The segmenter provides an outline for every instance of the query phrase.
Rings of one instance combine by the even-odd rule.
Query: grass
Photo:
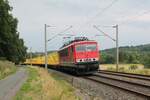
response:
[[[0,80],[3,79],[9,75],[15,73],[17,69],[17,68],[14,64],[14,63],[7,61],[0,61]]]
[[[70,84],[60,78],[59,77],[59,76],[53,74],[49,74],[45,69],[36,67],[29,67],[27,68],[29,75],[29,76],[27,80],[22,87],[15,97],[14,100],[80,100],[79,97],[75,96],[74,90],[75,90]]]
[[[140,64],[120,64],[119,67],[119,72],[135,73],[136,74],[150,75],[150,69],[146,68],[144,68],[144,65]],[[101,66],[100,64],[100,69],[104,70],[115,71],[116,71],[116,65],[114,64],[102,64]]]

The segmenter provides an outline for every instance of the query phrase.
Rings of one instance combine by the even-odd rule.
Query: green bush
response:
[[[128,68],[131,70],[135,70],[139,67],[136,65],[132,65]]]
[[[2,61],[6,61],[7,58],[5,57],[0,57],[1,62]]]

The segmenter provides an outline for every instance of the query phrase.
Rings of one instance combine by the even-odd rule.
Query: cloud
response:
[[[140,13],[128,16],[127,16],[117,19],[118,22],[126,23],[127,22],[150,22],[150,10],[145,11],[145,10],[141,12]]]
[[[48,35],[49,39],[52,35],[58,33],[66,28],[71,25],[73,25],[73,28],[66,33],[69,33],[74,34],[78,36],[82,35],[87,36],[93,39],[94,35],[97,34],[101,34],[101,33],[94,29],[92,25],[99,25],[103,26],[108,25],[113,25],[125,22],[125,24],[121,24],[119,27],[120,41],[120,45],[127,45],[131,42],[131,37],[129,40],[129,34],[135,33],[134,35],[143,33],[147,33],[150,32],[148,28],[150,20],[150,15],[148,14],[143,15],[136,18],[133,16],[135,16],[142,13],[146,11],[150,8],[149,4],[150,2],[149,0],[132,0],[132,2],[129,0],[118,0],[115,4],[114,2],[113,6],[108,9],[104,11],[95,18],[93,17],[99,12],[100,12],[112,2],[114,0],[9,0],[14,9],[13,10],[13,15],[17,17],[19,21],[18,29],[20,33],[20,37],[21,37],[25,40],[25,44],[29,47],[32,47],[34,51],[43,51],[44,49],[44,25],[45,23],[51,25],[56,26],[56,28],[48,28]],[[99,43],[101,49],[113,47],[116,45],[113,42],[105,37],[95,37],[95,41],[96,39]],[[54,49],[58,49],[62,44],[62,37],[58,37],[53,40],[53,41],[49,43],[49,50]],[[144,43],[145,38],[150,37],[149,33],[142,35],[136,35],[134,40],[138,39],[137,40],[139,41],[133,41],[133,44],[137,44]],[[107,28],[101,27],[102,29],[111,35],[115,37],[113,33],[115,32],[115,30],[111,28]],[[149,43],[150,41],[145,41],[145,43]],[[56,42],[57,40],[57,44],[56,46]]]

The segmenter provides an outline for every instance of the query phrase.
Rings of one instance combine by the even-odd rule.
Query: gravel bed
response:
[[[84,79],[79,79],[75,78],[74,81],[74,86],[81,89],[82,91],[86,92],[90,95],[97,97],[99,97],[99,100],[148,100],[150,99],[146,98],[143,96],[138,95],[129,93],[128,91],[125,91],[121,89],[116,88],[103,84],[96,83],[92,81]]]
[[[100,76],[110,77],[116,79],[125,80],[131,82],[137,83],[145,85],[150,86],[150,80],[145,80],[133,78],[131,78],[123,76],[119,76],[113,75],[102,73],[96,73],[96,75],[102,75]]]
[[[145,87],[134,84],[132,84],[120,81],[116,80],[109,78],[111,79],[108,78],[107,80],[107,77],[103,77],[91,76],[92,77],[88,77],[96,80],[97,80],[101,82],[107,83],[115,86],[122,87],[126,89],[141,93],[143,93],[150,96],[149,92],[150,94],[150,88]]]
[[[65,74],[64,73],[52,70],[48,70],[51,72],[53,72],[59,75],[64,79],[72,84],[73,87],[74,85],[74,87],[79,89],[79,90],[85,94],[88,94],[92,99],[90,100],[149,100],[149,98],[145,98],[144,96],[139,95],[130,93],[127,91],[117,88],[113,87],[103,84],[101,84],[88,80],[81,77],[76,77],[71,75]]]

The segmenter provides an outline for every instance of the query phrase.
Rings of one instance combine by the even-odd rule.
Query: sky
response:
[[[145,44],[150,43],[150,0],[9,0],[10,4],[13,8],[12,13],[19,21],[18,26],[18,30],[20,33],[20,38],[24,38],[25,44],[28,48],[32,48],[32,51],[37,52],[44,52],[44,24],[51,25],[47,29],[47,38],[49,39],[54,38],[48,42],[48,50],[57,50],[61,47],[63,43],[69,39],[64,39],[68,34],[75,35],[72,38],[80,36],[84,36],[90,39],[97,41],[101,50],[104,49],[115,47],[115,42],[105,36],[96,36],[99,35],[104,35],[93,27],[94,24],[100,29],[115,39],[115,35],[116,30],[112,26],[118,24],[119,28],[119,46],[131,46]],[[60,36],[53,38],[58,33],[65,34]],[[63,31],[67,29],[71,26],[73,27],[66,31]]]

